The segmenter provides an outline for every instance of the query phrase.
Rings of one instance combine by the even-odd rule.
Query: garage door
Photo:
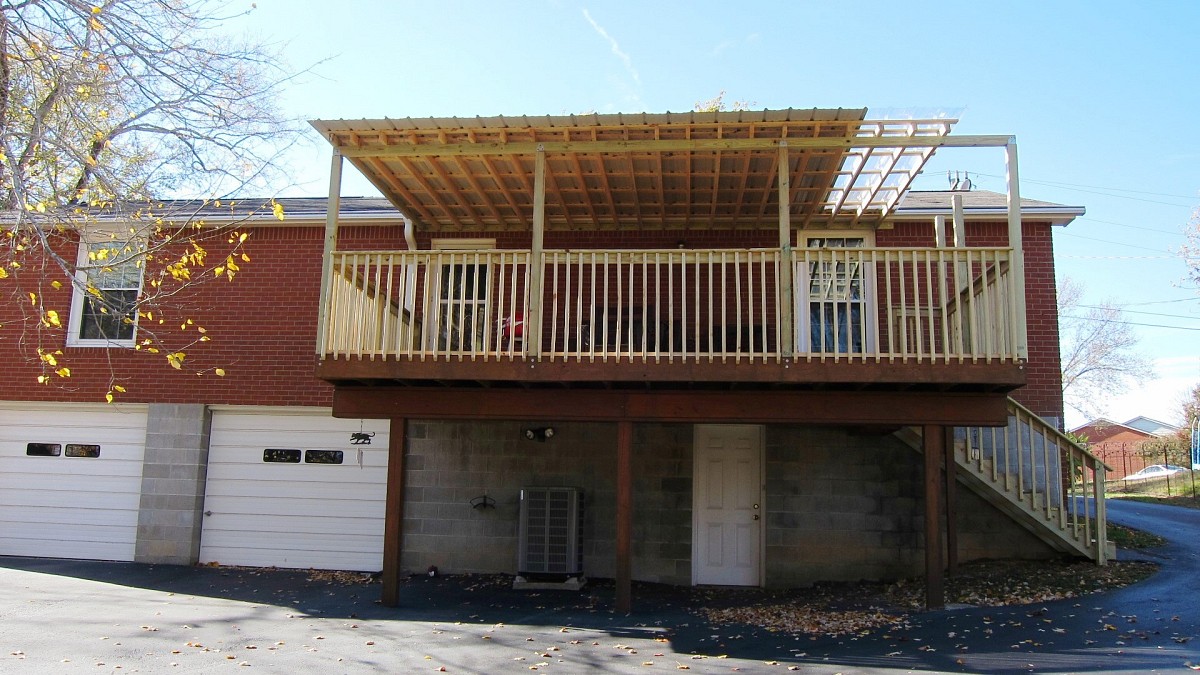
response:
[[[148,409],[144,405],[4,404],[0,406],[0,554],[32,556],[131,561],[134,557]]]
[[[276,409],[217,408],[213,414],[200,561],[236,565],[377,571],[382,568],[388,421],[334,419],[328,410],[305,409],[289,412]]]

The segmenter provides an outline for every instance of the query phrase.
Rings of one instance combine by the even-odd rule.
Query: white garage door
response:
[[[388,437],[386,420],[349,420],[333,418],[328,410],[295,409],[217,408],[213,414],[200,561],[234,565],[378,571],[382,566]],[[369,443],[354,443],[351,434],[368,434]]]
[[[133,561],[136,538],[148,408],[143,405],[103,405],[0,403],[0,554],[85,559]]]

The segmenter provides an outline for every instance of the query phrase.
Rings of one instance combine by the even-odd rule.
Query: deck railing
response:
[[[539,298],[531,291],[530,250],[359,251],[334,253],[324,304],[327,314],[317,353],[326,358],[509,359],[665,361],[704,360],[779,362],[789,359],[867,361],[966,362],[1023,360],[1023,318],[1015,315],[1016,280],[1007,272],[1012,253],[1008,248],[807,248],[791,252],[792,296],[785,298],[779,282],[785,254],[779,249],[549,250],[542,254]],[[784,302],[792,307],[793,325],[785,325]]]
[[[1104,462],[1027,409],[1010,398],[1008,426],[1002,427],[972,427],[955,429],[955,454],[957,462],[1001,492],[1007,494],[1027,512],[1046,524],[1055,528],[1102,565],[1107,557],[1104,485],[1108,468]]]

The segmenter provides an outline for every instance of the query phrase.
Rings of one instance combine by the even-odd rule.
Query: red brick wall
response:
[[[212,341],[189,347],[184,371],[172,370],[164,357],[118,349],[66,348],[64,331],[43,334],[42,347],[62,349],[73,377],[43,386],[35,382],[40,371],[34,351],[39,341],[23,333],[17,310],[21,297],[0,305],[0,353],[8,367],[6,400],[102,401],[112,376],[129,391],[119,398],[133,402],[193,402],[270,405],[330,405],[332,388],[313,376],[323,227],[283,227],[256,228],[245,248],[251,259],[232,282],[217,280],[199,285],[187,302],[195,311],[164,316],[164,326],[176,325],[186,317],[207,329]],[[1030,341],[1029,383],[1015,396],[1038,414],[1062,418],[1062,410],[1050,225],[1027,223],[1024,228]],[[546,248],[672,248],[775,247],[779,236],[771,230],[711,231],[664,230],[640,232],[548,232]],[[339,233],[340,250],[405,248],[402,227],[343,227]],[[931,224],[904,222],[876,234],[879,246],[932,246]],[[1000,221],[968,225],[969,245],[1005,244],[1007,225]],[[438,238],[495,238],[499,248],[525,248],[529,241],[528,233],[487,233],[438,234]],[[45,295],[65,313],[70,301],[66,284],[59,292],[48,289]],[[195,375],[194,370],[224,368],[227,376]],[[428,248],[431,235],[418,234],[419,248]],[[63,252],[73,257],[74,245],[67,245]]]
[[[1061,422],[1063,415],[1055,274],[1053,264],[1052,226],[1046,222],[1023,222],[1022,235],[1025,255],[1027,330],[1029,349],[1029,360],[1026,367],[1027,385],[1013,393],[1014,398],[1040,416],[1056,418]],[[934,242],[932,223],[928,222],[898,222],[892,230],[880,230],[876,236],[877,246],[932,246]],[[1007,244],[1007,221],[967,222],[966,244],[974,246],[1002,246]]]
[[[44,330],[37,336],[20,319],[22,298],[13,296],[0,305],[0,356],[8,369],[4,400],[102,401],[113,383],[124,386],[128,393],[116,395],[123,402],[145,402],[280,405],[331,405],[332,387],[313,376],[324,226],[255,228],[244,249],[252,261],[243,264],[235,280],[213,279],[197,285],[181,299],[189,311],[161,311],[162,326],[141,322],[139,330],[177,331],[181,321],[190,317],[212,340],[186,348],[185,369],[173,370],[163,356],[123,349],[66,347],[66,330]],[[339,231],[339,247],[346,249],[404,248],[402,227],[350,227]],[[35,349],[62,350],[61,362],[72,370],[71,378],[51,378],[50,385],[37,384],[40,368]],[[56,307],[65,320],[70,303],[70,287],[64,275],[49,273],[42,284],[46,305]],[[65,241],[58,252],[73,261],[77,244]],[[224,368],[224,378],[210,373],[197,377],[195,371]],[[53,279],[63,283],[58,291],[48,285]],[[29,286],[33,276],[27,275],[21,282]]]

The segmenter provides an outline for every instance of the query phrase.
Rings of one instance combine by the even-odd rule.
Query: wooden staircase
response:
[[[1112,555],[1106,536],[1104,489],[1106,471],[1111,470],[1104,462],[1015,401],[1009,399],[1009,421],[1007,427],[978,427],[954,428],[953,452],[957,476],[962,483],[1058,551],[1087,558],[1103,566]],[[921,430],[907,427],[895,433],[899,438],[919,451],[923,448]]]

